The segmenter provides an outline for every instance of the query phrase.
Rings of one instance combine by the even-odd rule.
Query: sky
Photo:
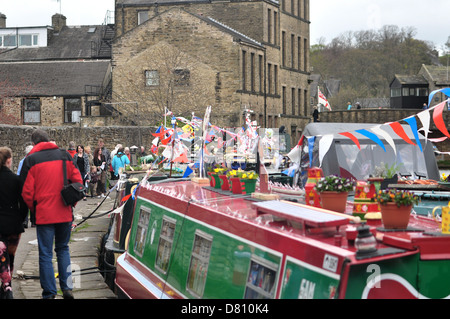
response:
[[[114,0],[23,0],[0,0],[0,12],[7,16],[6,27],[41,26],[51,25],[51,16],[56,13],[61,13],[67,18],[66,22],[68,26],[85,25],[99,25],[103,24],[108,10],[114,11]]]
[[[317,44],[321,37],[327,44],[334,38],[347,31],[378,30],[385,25],[396,25],[400,27],[413,27],[417,30],[416,39],[434,42],[435,49],[442,50],[450,34],[449,20],[450,0],[339,0],[310,0],[310,17],[311,23],[310,34],[311,44]],[[114,11],[114,0],[0,0],[0,12],[7,16],[6,27],[29,26],[40,26],[51,25],[51,16],[56,13],[61,13],[66,16],[68,25],[88,25],[103,24],[107,10]]]
[[[318,44],[320,37],[324,38],[324,43],[327,44],[334,38],[347,31],[378,30],[385,25],[396,25],[400,28],[409,27],[414,27],[416,31],[415,39],[429,41],[433,42],[437,50],[442,50],[450,34],[449,20],[450,6],[450,0],[339,0],[310,0],[310,34],[311,44]]]

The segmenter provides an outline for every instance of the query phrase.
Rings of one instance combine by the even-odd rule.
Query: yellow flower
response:
[[[247,175],[244,173],[242,176],[242,178],[247,178]]]

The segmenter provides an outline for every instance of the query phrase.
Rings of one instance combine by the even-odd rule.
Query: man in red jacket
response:
[[[33,132],[31,139],[34,146],[24,161],[20,176],[24,182],[22,196],[29,209],[35,213],[36,223],[36,231],[39,248],[39,258],[40,280],[43,290],[42,295],[43,299],[54,298],[57,294],[55,277],[52,262],[54,241],[58,265],[59,283],[65,299],[73,299],[72,290],[70,256],[68,244],[70,237],[73,218],[72,206],[65,206],[60,193],[63,187],[63,160],[67,161],[66,166],[68,183],[77,182],[82,184],[82,178],[72,159],[67,151],[60,150],[56,144],[50,142],[46,132],[38,129]]]

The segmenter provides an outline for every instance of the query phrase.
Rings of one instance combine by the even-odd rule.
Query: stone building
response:
[[[154,124],[161,119],[166,109],[184,117],[193,113],[201,117],[207,105],[212,105],[212,122],[220,126],[235,127],[244,125],[243,118],[247,110],[252,110],[251,118],[264,127],[285,127],[294,139],[298,138],[299,130],[310,117],[309,70],[309,0],[274,1],[268,0],[217,1],[179,0],[116,0],[115,9],[116,39],[113,43],[112,63],[113,67],[113,98],[116,102],[116,109],[130,118],[139,114],[139,121],[143,124],[147,122]],[[135,103],[133,109],[120,102]]]
[[[428,95],[435,90],[445,88],[450,86],[450,70],[448,66],[423,65],[416,75],[402,75],[396,74],[393,80],[390,84],[391,96],[391,108],[402,108],[421,109],[424,103],[428,104]],[[431,102],[431,106],[437,104],[447,99],[446,95],[439,93],[434,96],[434,100]]]
[[[81,118],[87,115],[102,113],[100,107],[92,109],[92,105],[97,105],[101,96],[106,93],[103,89],[108,88],[111,67],[110,63],[111,51],[110,42],[114,35],[113,26],[107,24],[88,26],[67,26],[66,17],[60,14],[52,15],[52,26],[20,27],[7,27],[6,14],[0,14],[0,123],[18,125],[61,126],[80,125]]]

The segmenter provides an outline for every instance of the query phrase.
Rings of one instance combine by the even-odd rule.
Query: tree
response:
[[[339,93],[330,99],[330,103],[337,109],[344,109],[348,101],[354,103],[356,98],[383,98],[389,96],[389,84],[396,74],[417,74],[422,64],[430,64],[433,49],[431,44],[414,38],[416,31],[413,27],[402,28],[392,25],[387,25],[378,30],[366,30],[351,32],[346,32],[335,38],[328,44],[322,43],[311,50],[311,65],[315,73],[320,73],[325,81],[331,77],[341,79],[341,88]]]

